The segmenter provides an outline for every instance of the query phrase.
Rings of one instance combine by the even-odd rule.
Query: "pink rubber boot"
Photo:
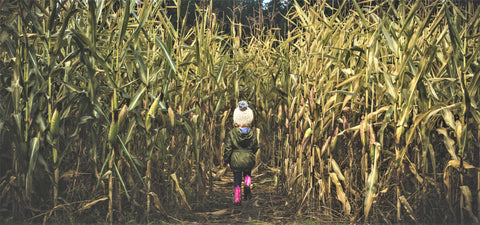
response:
[[[251,176],[247,175],[245,177],[244,186],[245,184],[244,189],[244,196],[245,200],[246,200],[250,198],[251,198],[251,188],[250,190],[251,182]]]
[[[236,186],[234,190],[235,192],[235,199],[233,204],[236,205],[240,205],[241,203],[241,188],[239,185],[237,188]]]

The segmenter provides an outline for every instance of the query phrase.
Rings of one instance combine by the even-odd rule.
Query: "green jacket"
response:
[[[231,169],[235,172],[239,172],[247,170],[251,170],[255,165],[255,155],[258,149],[258,143],[257,138],[255,133],[251,128],[249,132],[243,133],[238,127],[231,130],[227,135],[225,139],[224,160],[226,163],[230,163]]]

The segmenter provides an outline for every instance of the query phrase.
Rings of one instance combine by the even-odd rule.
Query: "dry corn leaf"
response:
[[[173,109],[170,107],[168,107],[168,113],[170,121],[171,128],[172,127],[174,127],[175,123],[175,115]]]
[[[330,177],[331,181],[335,184],[336,187],[337,199],[341,201],[343,206],[343,211],[344,211],[346,215],[350,215],[351,211],[351,207],[347,197],[343,190],[343,188],[336,174],[334,173],[330,173]]]
[[[370,121],[375,117],[380,116],[378,115],[386,111],[387,111],[392,107],[390,106],[384,106],[374,112],[368,114],[367,117],[367,121],[368,121],[372,122]]]
[[[299,208],[297,212],[298,216],[299,215],[301,214],[301,210],[303,207],[303,205],[308,196],[309,196],[312,189],[311,187],[310,187],[305,194],[303,198]]]
[[[324,106],[323,109],[326,110],[330,109],[330,108],[333,104],[335,101],[337,97],[337,94],[333,94],[327,101]]]
[[[450,181],[449,181],[452,174],[451,175],[451,170],[447,170],[451,167],[457,169],[457,170],[460,169],[462,162],[461,164],[460,160],[450,160],[444,170],[443,177],[444,184],[446,185],[449,194],[451,188]],[[463,161],[463,168],[468,169],[472,169],[477,168],[465,161]]]
[[[407,212],[407,213],[412,220],[416,222],[416,219],[413,214],[413,209],[408,202],[406,198],[403,195],[399,197],[400,201],[404,207]]]
[[[423,183],[423,178],[419,175],[415,166],[416,165],[410,162],[409,167],[410,171],[414,174],[419,183]]]
[[[363,119],[360,123],[360,134],[362,143],[365,147],[366,141],[365,133],[366,125],[366,121],[364,120]]]
[[[175,191],[179,194],[181,199],[182,205],[187,211],[191,211],[191,209],[190,205],[189,205],[185,195],[184,192],[179,185],[179,182],[175,173],[171,174],[171,176],[175,186]]]
[[[443,135],[444,137],[444,143],[447,150],[451,156],[454,160],[457,160],[458,158],[455,152],[455,141],[448,136],[448,132],[447,132],[446,128],[439,128],[438,127],[437,132]]]
[[[296,95],[291,102],[291,103],[288,113],[288,118],[291,119],[293,115],[294,110],[297,97]]]
[[[448,109],[442,109],[442,115],[443,119],[446,123],[451,129],[456,130],[456,125],[454,116],[452,112]]]
[[[464,185],[463,184],[460,188],[463,198],[463,204],[461,207],[467,210],[467,211],[472,219],[473,218],[476,224],[480,223],[478,219],[473,212],[472,207],[472,203],[473,199],[472,198],[472,194],[468,186]]]
[[[149,195],[153,196],[154,201],[154,205],[156,209],[160,211],[161,213],[165,215],[167,214],[161,203],[159,198],[157,194],[153,192],[150,192]]]
[[[325,151],[326,151],[328,146],[329,146],[329,142],[330,142],[331,137],[332,136],[328,137],[326,141],[322,147],[320,154],[318,156],[319,160],[321,160],[321,155],[322,157]]]
[[[372,146],[376,141],[376,136],[372,125],[368,124],[369,130],[369,139],[370,137],[369,144],[369,148],[372,148]]]
[[[461,163],[461,161],[459,160],[450,160],[447,165],[445,169],[447,169],[449,167],[453,167],[457,169],[460,169]],[[476,167],[465,161],[463,161],[463,168],[468,169],[475,169]]]
[[[222,215],[231,213],[231,210],[229,209],[222,209],[217,211],[211,212],[210,212],[207,214],[214,215]]]
[[[333,169],[339,180],[344,181],[345,179],[341,170],[339,166],[336,161],[332,158],[331,159],[332,169]]]
[[[108,197],[102,197],[104,198],[97,199],[90,202],[82,206],[83,207],[79,209],[78,212],[80,212],[90,208],[94,205],[98,203],[99,202],[103,201],[108,200]]]
[[[323,181],[323,179],[318,179],[318,183],[317,181],[318,187],[318,198],[319,200],[323,200],[324,196],[326,192],[326,186],[325,188],[326,184]]]

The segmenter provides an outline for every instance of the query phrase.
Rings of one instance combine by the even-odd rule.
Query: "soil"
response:
[[[275,178],[278,174],[276,169],[264,167],[262,170],[252,170],[252,197],[246,201],[243,197],[243,186],[242,189],[242,201],[241,205],[233,205],[234,196],[233,185],[233,172],[229,169],[218,172],[217,177],[214,181],[211,190],[208,194],[206,204],[193,210],[191,214],[186,216],[177,222],[184,224],[289,224],[296,223],[305,224],[332,223],[332,221],[320,220],[318,218],[319,214],[314,216],[305,214],[297,215],[297,211],[286,194],[281,189],[281,185],[275,185]]]
[[[223,168],[216,173],[216,177],[213,182],[213,186],[207,196],[207,200],[203,207],[199,207],[193,210],[191,215],[182,219],[181,223],[197,224],[242,224],[247,223],[251,224],[274,223],[285,223],[285,220],[291,218],[293,211],[289,205],[287,196],[277,187],[275,187],[275,171],[272,169],[262,169],[262,171],[256,170],[252,171],[252,195],[250,199],[245,200],[243,194],[243,184],[242,187],[242,200],[241,205],[233,205],[234,196],[233,185],[233,172],[228,168]]]

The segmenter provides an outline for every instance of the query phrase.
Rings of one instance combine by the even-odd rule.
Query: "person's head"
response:
[[[243,101],[239,101],[238,105],[234,111],[233,116],[234,125],[240,127],[250,127],[254,117],[253,115],[253,111],[249,108],[247,102]]]

